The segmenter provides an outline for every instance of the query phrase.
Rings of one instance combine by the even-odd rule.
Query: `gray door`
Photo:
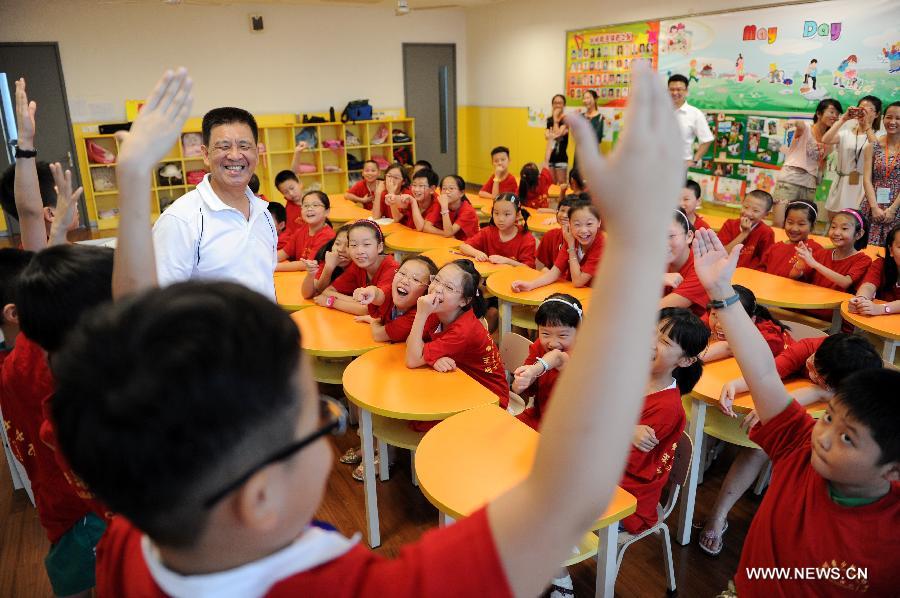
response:
[[[416,119],[415,127],[416,159],[428,160],[440,176],[457,173],[457,144],[456,51],[455,44],[403,44],[405,108],[408,116]]]
[[[25,76],[29,99],[37,102],[35,146],[39,153],[37,159],[48,162],[58,161],[65,167],[71,169],[73,174],[73,188],[77,188],[81,183],[66,92],[57,43],[49,42],[34,43],[0,43],[0,73],[5,74],[5,82],[14,111],[15,80]],[[0,151],[0,173],[9,165],[12,152]],[[1,128],[5,137],[2,141],[5,146],[15,138],[14,131],[6,126]],[[80,207],[81,223],[87,222],[83,199]],[[13,111],[11,121],[15,124],[15,115]],[[4,77],[0,76],[0,84],[3,84]],[[14,223],[8,218],[11,229]],[[4,118],[5,122],[9,122],[10,118]]]

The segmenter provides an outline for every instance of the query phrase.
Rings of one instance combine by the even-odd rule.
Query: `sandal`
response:
[[[696,526],[703,530],[698,540],[698,545],[702,551],[711,556],[718,556],[722,551],[724,547],[724,536],[728,528],[728,523],[726,520],[719,535],[706,529],[706,525],[700,526]],[[704,539],[711,541],[718,541],[714,548],[709,548],[703,543]]]
[[[360,447],[348,449],[339,459],[340,463],[353,465],[358,464],[362,461],[362,457]]]
[[[550,592],[549,594],[550,598],[566,598],[570,596],[575,596],[575,590],[574,592],[571,576],[567,575],[565,577],[555,578],[550,585]]]
[[[357,481],[362,482],[364,481],[364,466],[361,462],[354,470],[352,473],[352,478]],[[375,469],[377,470],[380,466],[380,462],[379,457],[376,456],[374,460]]]

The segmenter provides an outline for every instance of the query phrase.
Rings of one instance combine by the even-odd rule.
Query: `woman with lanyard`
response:
[[[900,222],[898,211],[900,207],[900,169],[897,164],[900,160],[900,102],[893,102],[886,107],[882,119],[886,134],[866,147],[865,152],[864,178],[865,198],[860,205],[860,211],[870,224],[869,243],[873,245],[881,245],[887,233]]]
[[[775,202],[773,214],[773,224],[783,228],[787,204],[793,201],[804,201],[810,203],[815,202],[815,192],[820,179],[828,149],[822,138],[839,118],[843,109],[839,101],[830,98],[821,100],[817,106],[813,119],[813,125],[809,126],[804,120],[794,121],[795,128],[793,137],[787,150],[784,164],[776,179],[776,184],[772,194]]]
[[[583,91],[582,100],[584,106],[583,115],[589,122],[597,137],[598,145],[602,142],[604,127],[604,119],[597,104],[598,96],[596,91],[592,89],[587,89]],[[577,154],[573,166],[573,173],[578,167]]]
[[[865,96],[859,100],[857,107],[851,107],[822,137],[823,144],[837,144],[835,161],[838,178],[831,186],[825,206],[828,212],[829,222],[840,211],[847,208],[857,209],[864,197],[863,173],[865,148],[876,141],[876,132],[880,128],[882,101],[874,96]],[[843,125],[854,119],[857,125],[851,128]]]

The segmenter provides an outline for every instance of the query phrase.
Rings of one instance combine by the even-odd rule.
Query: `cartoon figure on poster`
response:
[[[858,70],[857,72],[858,59],[855,54],[851,54],[839,64],[835,72],[832,84],[841,88],[859,89]]]
[[[673,23],[665,31],[665,35],[661,48],[668,53],[673,53],[688,54],[691,50],[691,33],[686,30],[684,23]]]
[[[883,59],[889,64],[889,73],[895,73],[900,71],[900,42],[895,42],[890,49],[886,48],[882,48]]]

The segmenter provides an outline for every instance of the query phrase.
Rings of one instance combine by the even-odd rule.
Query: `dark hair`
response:
[[[521,197],[509,192],[504,192],[499,194],[493,201],[490,220],[488,224],[491,226],[496,226],[493,219],[493,207],[497,202],[504,201],[512,203],[517,214],[522,214],[523,220],[522,233],[529,231],[527,222],[530,215],[528,211],[522,207]]]
[[[498,147],[494,147],[491,151],[491,156],[493,159],[493,156],[499,153],[506,153],[509,158],[510,153],[509,148],[505,146],[496,146]]]
[[[372,159],[368,159],[363,162],[363,167],[366,164],[370,163],[375,165],[377,167],[375,168],[380,170],[380,168],[377,162]]]
[[[421,178],[426,178],[427,180],[428,186],[436,186],[439,184],[439,180],[438,176],[434,171],[427,167],[418,171],[412,178],[413,180]]]
[[[18,221],[19,217],[15,202],[15,164],[9,166],[0,178],[0,205],[7,214]],[[43,207],[55,208],[57,203],[57,195],[55,187],[55,182],[47,162],[39,161],[36,165],[40,195]]]
[[[703,363],[699,356],[707,347],[711,332],[696,315],[686,308],[662,308],[659,313],[658,321],[663,323],[661,331],[681,347],[684,357],[694,358],[693,362],[685,367],[677,367],[673,369],[672,375],[675,380],[680,393],[685,394],[690,393],[702,375]]]
[[[583,91],[583,95],[586,94],[591,95],[595,102],[598,98],[597,92],[595,90],[591,89],[586,89]]]
[[[569,172],[568,179],[571,188],[571,183],[574,182],[579,190],[579,192],[583,192],[585,188],[585,184],[580,172],[580,171],[577,167],[573,167]]]
[[[248,183],[248,187],[253,194],[258,194],[260,187],[260,181],[256,173],[252,174]]]
[[[684,84],[687,89],[689,86],[689,80],[684,75],[678,74],[674,74],[669,77],[667,82],[667,86],[674,82],[679,82]]]
[[[701,199],[702,194],[702,190],[700,185],[695,181],[691,179],[687,179],[683,188],[690,189],[695,196],[696,199]]]
[[[75,330],[53,362],[58,389],[50,404],[60,447],[76,474],[113,510],[121,513],[162,546],[190,547],[206,527],[209,511],[202,505],[204,498],[274,451],[293,442],[300,405],[296,381],[300,359],[300,331],[287,314],[270,300],[235,283],[192,281],[154,290],[90,314]],[[265,342],[248,344],[244,336],[249,329]]]
[[[797,210],[804,210],[811,226],[815,225],[817,218],[817,210],[812,202],[809,202],[801,200],[795,200],[788,204],[785,210],[785,219],[789,212]]]
[[[763,200],[766,204],[766,211],[769,212],[772,208],[774,201],[772,195],[766,191],[760,189],[756,189],[747,193],[745,197]]]
[[[425,160],[418,160],[414,163],[414,167],[419,166],[423,166],[428,170],[433,171],[433,167],[431,163],[429,161]]]
[[[813,123],[817,122],[820,115],[823,115],[829,106],[835,108],[839,114],[843,113],[843,109],[842,105],[838,100],[831,98],[825,98],[818,102],[813,119]]]
[[[320,190],[312,190],[303,194],[301,201],[307,197],[313,195],[319,199],[323,204],[326,209],[330,209],[330,201],[328,195],[324,192]]]
[[[286,214],[286,207],[279,203],[274,201],[270,201],[267,206],[268,210],[273,217],[277,223],[282,223],[286,222],[287,215]]]
[[[816,63],[818,62],[817,59],[813,58],[815,59],[811,59],[810,63]]]
[[[601,215],[592,201],[588,200],[578,199],[577,201],[573,201],[570,207],[568,215],[569,219],[571,220],[574,213],[581,210],[589,210],[594,217],[601,221]]]
[[[897,390],[900,386],[900,372],[888,368],[874,369],[852,373],[840,383],[836,390],[835,401],[846,408],[848,416],[868,429],[881,452],[877,465],[900,461],[900,434],[896,433],[900,425],[900,405],[897,398]]]
[[[869,222],[861,215],[859,211],[850,208],[846,208],[839,211],[834,217],[835,218],[843,214],[850,216],[850,219],[854,226],[854,236],[862,230],[862,236],[854,242],[853,246],[857,250],[862,250],[868,245],[869,231]]]
[[[407,172],[404,165],[398,162],[394,162],[388,166],[384,173],[386,173],[392,170],[397,169],[400,171],[402,179],[401,185],[401,189],[409,186],[410,180]]]
[[[348,242],[349,240],[349,233],[356,229],[366,229],[372,231],[375,235],[377,243],[384,243],[384,235],[380,226],[375,221],[368,219],[361,219],[355,221],[349,225],[348,232]]]
[[[481,276],[475,267],[473,262],[468,259],[458,259],[444,265],[441,269],[445,268],[451,264],[463,271],[463,287],[461,291],[463,298],[469,299],[469,303],[463,307],[463,311],[467,310],[471,308],[476,318],[482,318],[485,314],[487,310],[486,302],[480,290]]]
[[[535,322],[537,326],[560,326],[576,328],[580,325],[584,308],[578,299],[568,294],[560,293],[554,293],[545,299],[539,306],[535,316]]]
[[[560,98],[562,99],[564,104],[566,103],[566,96],[563,94],[556,94],[552,96],[551,101],[551,105],[556,98]]]
[[[112,299],[113,249],[87,245],[57,245],[43,250],[36,254],[19,276],[14,295],[22,332],[49,353],[53,353],[60,348],[66,335],[73,329],[81,316],[90,309]]]
[[[894,256],[892,256],[892,246],[900,230],[900,223],[891,229],[885,237],[884,246],[885,252],[883,269],[881,282],[878,290],[882,293],[889,293],[895,288],[898,281],[898,268]]]
[[[756,297],[752,290],[744,286],[735,284],[733,287],[740,300],[742,306],[748,315],[757,320],[769,321],[776,325],[782,332],[789,331],[790,327],[786,325],[773,316],[766,307],[757,303]]]
[[[866,95],[858,100],[857,105],[858,107],[864,101],[872,104],[876,115],[872,125],[873,131],[877,131],[881,128],[881,123],[882,101],[877,97],[873,95]]]
[[[217,126],[238,123],[246,124],[251,130],[255,144],[258,142],[258,128],[256,120],[252,114],[244,109],[233,107],[219,107],[211,110],[205,114],[202,120],[202,141],[205,146],[209,146],[212,129]]]
[[[890,108],[895,107],[896,107],[900,108],[900,101],[895,101],[885,106],[882,114],[885,115]]]
[[[580,194],[567,194],[559,200],[557,206],[557,212],[564,207],[571,208],[572,204],[577,201],[581,200]]]
[[[337,237],[342,234],[349,235],[350,224],[344,224],[344,225],[335,230],[335,236],[319,248],[315,256],[315,260],[320,263],[324,261],[326,253],[332,250]],[[332,281],[337,279],[344,271],[342,267],[338,266],[333,270],[331,277]]]
[[[27,266],[35,255],[34,252],[13,248],[0,248],[0,322],[2,322],[2,310],[4,306],[11,303],[15,303],[15,288],[20,274]],[[11,345],[15,339],[5,339],[7,345]]]
[[[279,171],[274,180],[276,188],[287,181],[292,180],[296,182],[300,182],[297,176],[292,170],[285,170]]]
[[[520,169],[520,179],[518,189],[518,196],[526,200],[532,191],[537,191],[539,187],[540,171],[537,165],[533,162],[528,162]]]
[[[424,255],[420,254],[415,254],[407,257],[401,262],[401,266],[406,263],[409,262],[417,261],[424,264],[427,268],[431,276],[436,275],[439,269],[435,263],[432,259]]]
[[[465,181],[461,176],[454,174],[450,174],[443,177],[440,182],[442,187],[444,181],[448,179],[453,179],[462,193],[462,201],[469,201],[465,193],[466,185]]]
[[[685,234],[695,232],[694,226],[689,220],[684,211],[680,208],[675,208],[673,211],[673,221],[679,224],[684,230]]]
[[[851,374],[858,371],[883,368],[883,363],[880,356],[869,341],[863,337],[847,333],[839,332],[826,338],[814,354],[814,364],[818,373],[830,388],[836,389],[843,380]]]

